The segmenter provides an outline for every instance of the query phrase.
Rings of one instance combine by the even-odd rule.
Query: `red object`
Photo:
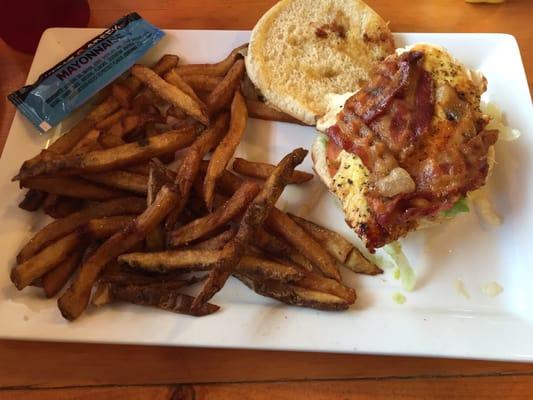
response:
[[[2,11],[0,14],[0,37],[11,47],[17,50],[27,53],[34,53],[36,49],[42,34],[47,28],[54,27],[86,27],[88,23],[90,15],[90,9],[87,0],[12,0],[3,5]]]

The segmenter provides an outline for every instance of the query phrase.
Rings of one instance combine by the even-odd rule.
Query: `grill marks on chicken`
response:
[[[363,238],[371,251],[404,235],[417,227],[419,218],[433,218],[441,211],[449,208],[469,191],[477,189],[484,184],[488,169],[487,156],[488,148],[497,141],[497,131],[483,131],[486,121],[479,111],[479,104],[472,104],[449,84],[434,80],[431,71],[424,70],[424,52],[411,50],[398,55],[389,56],[377,67],[370,82],[347,101],[342,111],[338,114],[336,123],[325,132],[337,146],[357,155],[370,172],[369,186],[366,195],[371,214],[370,220],[355,227],[356,232]],[[390,197],[381,192],[379,182],[390,178],[390,172],[399,168],[406,170],[416,185],[408,184],[405,191]]]

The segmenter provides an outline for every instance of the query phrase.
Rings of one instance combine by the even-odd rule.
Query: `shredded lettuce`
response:
[[[445,217],[449,218],[457,216],[459,214],[469,212],[470,210],[467,199],[464,197],[456,201],[454,205],[448,210],[444,211],[441,213],[443,217]]]
[[[400,243],[396,241],[385,246],[384,249],[386,253],[390,256],[396,265],[399,271],[400,275],[400,281],[404,289],[411,292],[414,288],[416,283],[416,279],[414,271],[410,265],[408,260],[403,251]]]

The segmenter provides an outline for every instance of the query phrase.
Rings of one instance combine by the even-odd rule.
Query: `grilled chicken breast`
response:
[[[313,153],[316,171],[341,201],[347,220],[371,251],[395,240],[418,227],[421,220],[437,218],[440,213],[449,209],[469,192],[484,185],[489,167],[487,156],[490,148],[497,140],[498,131],[485,129],[489,119],[480,111],[480,96],[486,89],[486,80],[481,74],[470,71],[443,49],[430,44],[419,44],[399,49],[376,67],[369,82],[344,102],[342,108],[334,104],[332,112],[324,117],[317,126],[326,134],[315,142]]]

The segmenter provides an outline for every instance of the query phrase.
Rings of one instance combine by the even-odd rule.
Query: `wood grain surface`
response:
[[[533,364],[421,358],[309,353],[155,347],[21,342],[0,340],[0,399],[152,399],[156,400],[297,399],[315,400],[330,399],[407,399],[492,398],[533,399]],[[366,0],[370,5],[388,21],[393,31],[414,32],[495,32],[512,34],[517,38],[528,77],[533,76],[533,0],[508,0],[502,5],[469,5],[460,0],[428,0],[420,1]],[[251,29],[258,18],[276,1],[268,0],[92,0],[90,27],[106,27],[127,12],[138,11],[142,16],[161,28],[204,29]],[[14,107],[6,101],[6,95],[24,83],[33,56],[13,51],[0,39],[0,149],[4,145],[14,113]]]

